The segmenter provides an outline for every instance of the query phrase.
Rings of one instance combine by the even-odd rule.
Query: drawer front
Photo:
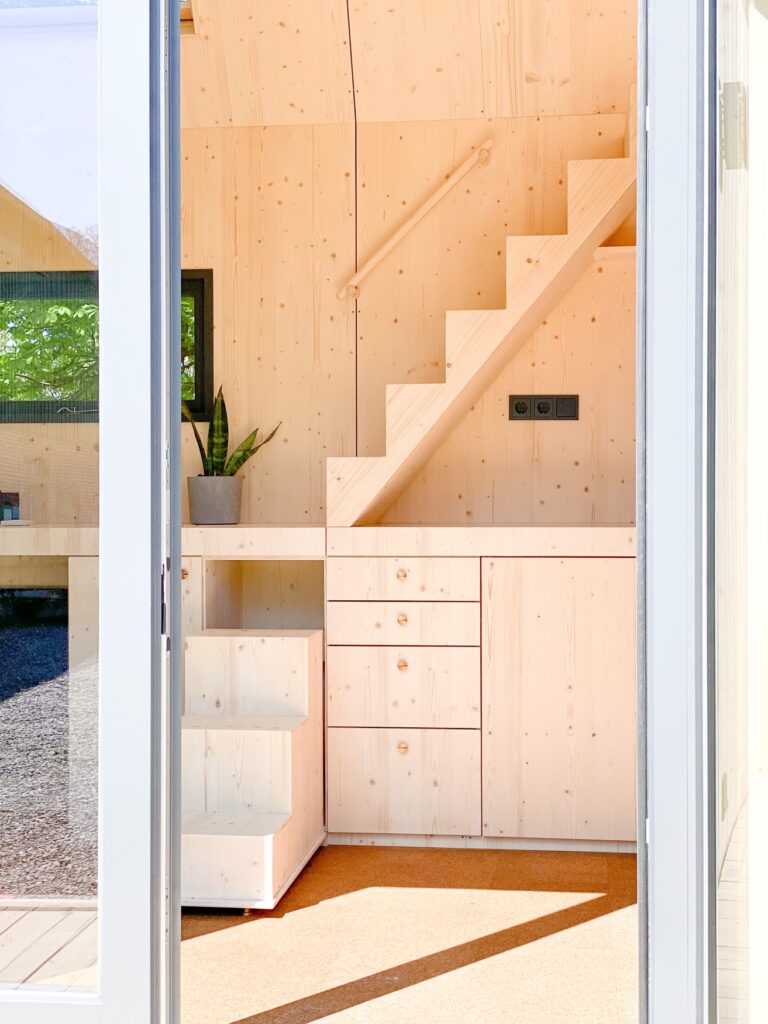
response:
[[[434,728],[480,728],[480,650],[472,647],[329,647],[327,654],[327,709],[329,726],[360,726]]]
[[[473,730],[445,730],[329,728],[328,733],[328,827],[330,832],[344,832],[453,835],[479,835],[481,823],[480,733]]]
[[[479,603],[457,602],[336,602],[327,604],[327,639],[329,644],[342,645],[480,646],[480,607]]]
[[[431,558],[385,557],[357,558],[330,558],[327,563],[327,595],[329,600],[345,600],[476,601],[480,599],[480,561],[473,558]]]

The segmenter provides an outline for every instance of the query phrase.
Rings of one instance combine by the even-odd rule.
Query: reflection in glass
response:
[[[768,255],[768,206],[765,195],[768,172],[768,4],[717,2],[717,108],[715,115],[716,286],[713,379],[714,443],[713,447],[714,605],[713,651],[716,674],[714,721],[713,806],[715,817],[711,846],[716,919],[715,966],[716,1018],[720,1024],[762,1024],[768,1017],[768,891],[763,880],[768,853],[768,693],[766,647],[768,564],[765,525],[768,491],[766,388],[768,381],[766,346]]]
[[[93,420],[98,396],[97,63],[95,3],[84,0],[0,0],[0,934],[0,987],[93,988],[97,983],[98,832],[97,797],[98,682],[98,426]]]

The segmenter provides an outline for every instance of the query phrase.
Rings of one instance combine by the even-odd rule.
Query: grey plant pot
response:
[[[242,492],[242,478],[235,476],[196,476],[188,478],[188,487],[191,522],[196,525],[230,525],[239,524]]]

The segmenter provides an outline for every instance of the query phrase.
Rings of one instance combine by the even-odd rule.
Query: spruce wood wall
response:
[[[324,519],[324,457],[380,451],[385,383],[441,379],[444,310],[501,304],[504,276],[503,237],[508,233],[564,230],[565,168],[568,158],[620,155],[629,86],[635,77],[635,7],[615,0],[361,0],[268,0],[194,1],[196,33],[182,37],[183,266],[214,269],[216,380],[226,390],[234,434],[284,421],[277,438],[245,470],[244,522],[321,523]],[[39,453],[18,468],[18,487],[33,483],[41,497],[29,510],[37,521],[92,523],[96,516],[96,432],[89,426],[61,442],[47,426],[0,428],[14,450]],[[475,170],[370,277],[357,301],[336,299],[338,286],[478,142],[490,136],[495,142],[491,163]],[[622,493],[597,508],[580,503],[576,521],[603,521],[628,504]],[[185,427],[185,474],[199,471],[189,428]],[[402,508],[417,518],[427,515],[410,494]],[[531,483],[534,464],[518,467]],[[78,470],[54,475],[54,463]],[[496,521],[485,510],[472,521]]]
[[[400,495],[381,521],[387,523],[432,523],[476,525],[513,523],[609,525],[635,522],[635,255],[618,250],[610,258],[597,260],[568,293]],[[509,394],[571,394],[580,395],[579,421],[508,421]]]
[[[337,300],[338,277],[354,266],[354,128],[349,124],[324,125],[185,129],[182,144],[182,265],[213,270],[214,287],[215,384],[224,386],[234,444],[257,425],[269,430],[282,420],[277,437],[246,466],[242,521],[256,523],[320,523],[324,521],[325,456],[333,453],[355,454],[355,311]],[[200,462],[190,427],[184,427],[185,475],[198,473]]]

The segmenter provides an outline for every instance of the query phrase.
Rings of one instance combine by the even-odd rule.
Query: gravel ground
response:
[[[0,628],[0,896],[93,897],[96,893],[97,815],[96,804],[97,668],[95,660],[78,667],[76,671],[67,672],[67,630],[64,625]]]

